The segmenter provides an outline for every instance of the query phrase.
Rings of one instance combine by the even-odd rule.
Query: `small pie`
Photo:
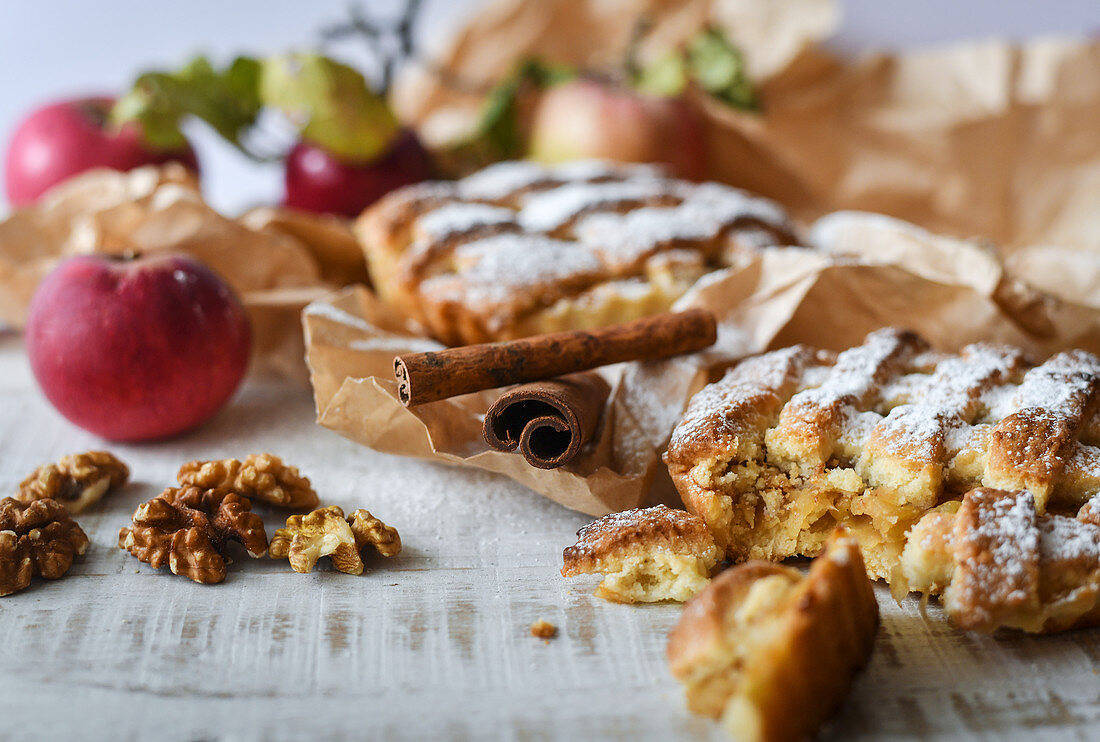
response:
[[[423,183],[392,192],[366,211],[355,224],[378,295],[446,344],[455,345],[508,339],[554,331],[595,328],[664,311],[705,273],[739,264],[760,247],[795,245],[794,225],[776,203],[718,183],[693,183],[667,178],[652,166],[579,161],[551,167],[529,162],[500,162],[460,181]]]

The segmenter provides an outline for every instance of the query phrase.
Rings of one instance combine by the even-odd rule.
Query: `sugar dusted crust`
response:
[[[608,600],[627,603],[687,600],[705,586],[720,554],[706,526],[701,519],[686,512],[660,505],[655,507],[630,510],[606,516],[578,530],[578,543],[564,550],[561,574],[567,578],[592,572],[607,575],[596,590],[596,595]]]
[[[736,739],[757,742],[782,742],[809,739],[845,697],[854,674],[868,661],[878,626],[878,607],[856,543],[840,535],[830,541],[805,576],[799,570],[772,563],[753,561],[731,568],[714,579],[708,588],[691,600],[669,638],[667,651],[671,672],[684,684],[690,710],[719,719]]]
[[[1100,487],[1100,360],[1079,350],[1062,353],[1035,367],[1016,348],[975,343],[955,355],[932,352],[918,336],[895,328],[872,332],[861,345],[838,354],[797,346],[748,359],[694,397],[671,441],[665,462],[687,508],[703,517],[729,558],[778,560],[794,555],[816,556],[834,526],[843,525],[859,543],[869,572],[888,580],[904,546],[906,532],[930,509],[978,486],[1031,490],[1038,509],[1076,507]]]
[[[592,328],[667,310],[702,274],[740,263],[761,246],[795,244],[793,225],[783,210],[775,203],[717,183],[694,184],[667,178],[652,166],[581,161],[550,167],[530,162],[501,162],[455,183],[424,183],[395,191],[367,210],[354,225],[381,298],[423,325],[432,335],[451,345],[506,339],[559,330]]]
[[[913,528],[895,573],[895,596],[903,595],[910,590],[927,594],[943,594],[944,606],[953,622],[963,628],[988,632],[1004,627],[1036,633],[1047,633],[1100,624],[1100,527],[1088,521],[1088,504],[1077,519],[1055,514],[1037,514],[1032,493],[979,488],[967,493],[955,509],[930,511]]]

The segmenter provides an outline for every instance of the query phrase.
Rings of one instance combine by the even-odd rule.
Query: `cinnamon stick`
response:
[[[483,431],[486,442],[495,449],[507,452],[519,451],[529,464],[538,468],[549,469],[560,467],[574,458],[596,431],[610,387],[597,373],[587,373],[522,385],[506,391],[489,409],[485,416]]]
[[[412,406],[474,392],[516,384],[548,379],[619,362],[653,360],[699,350],[712,345],[716,339],[716,320],[707,310],[693,309],[682,312],[659,314],[627,323],[589,331],[562,332],[530,337],[512,341],[456,347],[441,351],[408,354],[394,358],[395,375],[399,383],[399,398],[405,406]]]

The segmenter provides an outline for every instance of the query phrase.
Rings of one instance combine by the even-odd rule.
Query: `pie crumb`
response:
[[[530,625],[530,633],[533,636],[547,641],[557,636],[558,630],[555,625],[543,619],[539,619]]]

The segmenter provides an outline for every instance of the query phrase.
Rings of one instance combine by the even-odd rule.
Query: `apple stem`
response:
[[[361,5],[354,3],[349,6],[349,19],[321,28],[322,45],[354,37],[362,39],[380,71],[373,80],[375,89],[380,95],[386,95],[391,88],[398,65],[416,56],[415,29],[422,7],[422,0],[406,0],[400,18],[384,27],[377,19],[368,16]]]
[[[100,129],[105,129],[109,121],[110,107],[102,102],[94,100],[80,101],[77,105],[80,113],[93,122],[96,127]]]

